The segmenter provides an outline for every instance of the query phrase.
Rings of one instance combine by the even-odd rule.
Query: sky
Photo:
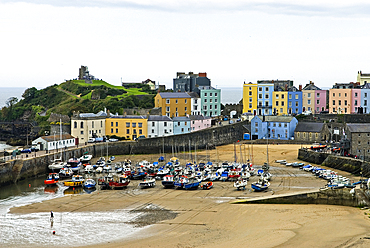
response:
[[[114,85],[120,85],[121,81],[126,82],[139,82],[150,79],[172,88],[172,81],[176,76],[176,72],[207,72],[213,87],[241,87],[244,82],[255,82],[259,80],[293,80],[295,86],[313,81],[317,86],[330,88],[334,83],[356,82],[358,70],[370,74],[369,60],[370,56],[370,3],[364,0],[341,1],[325,0],[298,1],[288,0],[283,1],[265,0],[261,1],[235,0],[222,1],[218,0],[197,1],[141,0],[88,0],[59,1],[53,0],[26,0],[20,1],[0,0],[0,87],[33,87],[42,88],[78,77],[78,70],[81,65],[87,65],[91,74]]]

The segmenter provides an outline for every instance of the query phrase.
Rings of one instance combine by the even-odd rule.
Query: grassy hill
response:
[[[48,126],[47,120],[52,112],[65,115],[72,116],[73,111],[88,112],[97,112],[105,108],[109,109],[112,113],[116,113],[123,114],[123,109],[136,107],[143,108],[154,108],[154,92],[149,89],[146,85],[140,88],[127,88],[120,86],[114,86],[104,81],[98,80],[93,81],[92,84],[88,84],[83,80],[72,80],[60,84],[56,84],[40,90],[33,87],[26,90],[23,95],[23,99],[19,101],[15,100],[10,106],[2,108],[0,114],[0,121],[13,121],[18,120],[35,121],[42,126]]]

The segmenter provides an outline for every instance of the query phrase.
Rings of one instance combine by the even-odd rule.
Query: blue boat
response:
[[[200,180],[199,180],[195,178],[190,178],[189,177],[188,182],[185,183],[184,186],[185,189],[196,189],[198,188],[200,184]]]
[[[256,191],[262,191],[267,190],[270,185],[270,183],[265,178],[261,177],[258,181],[251,184],[252,189],[254,189]]]
[[[189,182],[189,180],[187,176],[180,176],[175,180],[174,185],[177,188],[184,188],[185,183]]]
[[[89,178],[85,180],[84,184],[84,188],[89,189],[95,188],[96,187],[96,183],[93,179]]]

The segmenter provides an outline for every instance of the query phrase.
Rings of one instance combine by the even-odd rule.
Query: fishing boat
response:
[[[254,189],[256,191],[262,191],[267,190],[270,185],[269,181],[263,177],[261,176],[259,180],[258,181],[251,184],[252,189]]]
[[[53,164],[48,165],[48,168],[51,170],[59,170],[65,166],[67,164],[60,159],[56,159],[51,163]]]
[[[245,190],[245,188],[247,185],[247,180],[240,179],[238,180],[234,183],[234,187],[238,190]]]
[[[44,180],[44,184],[47,186],[55,186],[59,180],[59,174],[57,173],[49,173],[49,175],[48,175],[46,180]]]
[[[98,180],[98,185],[99,185],[101,190],[103,190],[110,189],[109,182],[113,180],[113,177],[111,175],[107,175],[107,176],[100,177]]]
[[[86,172],[84,173],[92,173],[94,170],[93,166],[89,164],[88,163],[85,167],[84,171]]]
[[[162,184],[165,188],[173,188],[174,186],[175,181],[174,180],[174,176],[172,175],[167,175],[163,177]]]
[[[96,183],[95,180],[91,179],[93,178],[90,178],[86,179],[83,186],[88,189],[94,188],[96,187]]]
[[[109,187],[112,189],[122,189],[126,187],[127,187],[130,182],[129,178],[125,175],[122,175],[117,178],[113,177],[113,180],[109,181]]]
[[[174,186],[179,189],[181,188],[184,188],[185,183],[188,182],[188,177],[184,175],[179,176],[176,180],[175,179]]]
[[[193,177],[192,178],[188,178],[188,181],[184,183],[184,188],[187,189],[196,189],[198,188],[200,184],[200,180],[196,179],[198,178]]]
[[[73,175],[72,178],[72,180],[66,181],[64,182],[64,186],[71,187],[79,187],[83,186],[84,182],[84,180],[83,176],[79,175]]]
[[[145,178],[144,180],[139,183],[139,187],[144,188],[148,188],[155,187],[156,183],[154,178]]]
[[[210,181],[208,182],[207,182],[201,186],[203,190],[208,190],[212,188],[213,188],[213,183],[214,182]]]
[[[89,152],[85,152],[83,156],[78,159],[83,163],[87,163],[92,159],[92,155],[86,154]]]
[[[71,170],[72,168],[72,171],[76,172],[79,171],[82,164],[78,159],[74,158],[70,158],[67,162],[67,168],[68,166]]]
[[[131,179],[135,180],[139,180],[145,178],[147,176],[147,172],[143,171],[134,171],[136,172],[131,172]]]
[[[61,169],[60,168],[59,175],[61,178],[65,178],[72,177],[74,173],[73,172],[70,168],[67,168],[65,167]]]

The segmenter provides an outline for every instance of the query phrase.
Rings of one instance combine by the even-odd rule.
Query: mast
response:
[[[62,140],[62,121],[60,117],[60,144]],[[60,150],[61,150],[60,158],[62,159],[62,146]]]
[[[234,144],[234,160],[235,164],[237,161],[236,148],[235,142]]]

